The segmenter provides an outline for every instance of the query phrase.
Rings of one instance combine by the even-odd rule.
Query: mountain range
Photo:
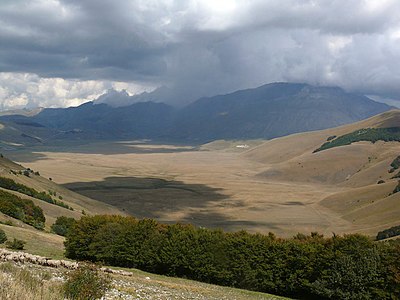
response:
[[[2,115],[0,121],[3,126],[1,140],[5,143],[18,143],[22,144],[43,143],[52,140],[78,139],[88,140],[145,139],[178,141],[200,143],[218,139],[269,139],[294,133],[329,128],[358,121],[388,110],[393,107],[372,100],[365,96],[347,92],[337,87],[324,87],[293,83],[272,83],[256,88],[241,90],[228,94],[202,98],[182,108],[176,108],[163,102],[163,95],[170,98],[171,92],[167,89],[158,89],[151,93],[129,96],[125,91],[117,92],[112,90],[93,101],[85,103],[77,107],[63,108],[49,108],[38,110],[37,115]]]

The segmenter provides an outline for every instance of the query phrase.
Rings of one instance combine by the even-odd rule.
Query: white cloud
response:
[[[105,93],[107,89],[112,88],[119,90],[125,89],[132,94],[140,93],[144,91],[148,91],[154,88],[147,85],[142,85],[135,83],[117,82],[94,80],[81,81],[77,80],[68,80],[60,78],[40,78],[38,75],[26,73],[0,73],[0,107],[3,109],[11,109],[27,107],[61,107],[76,106],[88,101],[90,101]]]

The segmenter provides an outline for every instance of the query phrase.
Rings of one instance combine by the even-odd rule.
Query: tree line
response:
[[[138,220],[132,217],[102,215],[83,217],[69,228],[65,242],[66,256],[69,258],[103,263],[107,265],[136,268],[155,273],[192,279],[210,283],[276,294],[303,299],[399,299],[400,291],[400,241],[376,242],[365,236],[357,234],[327,237],[314,233],[309,235],[299,234],[289,239],[278,238],[273,234],[252,234],[245,231],[227,232],[180,224],[161,224],[151,219]]]
[[[374,143],[380,140],[385,142],[396,141],[400,141],[400,127],[392,127],[388,128],[365,128],[337,137],[331,139],[326,142],[318,148],[313,151],[313,153],[336,147],[340,146],[349,145],[355,142],[364,141],[369,141]]]
[[[16,182],[12,179],[0,176],[0,187],[6,189],[16,191],[18,192],[46,202],[52,204],[71,210],[73,210],[74,209],[62,201],[58,200],[52,198],[51,194],[47,194],[46,192],[39,192],[32,188],[22,184]]]
[[[45,225],[45,217],[43,211],[40,207],[35,205],[32,200],[23,199],[15,195],[2,190],[0,190],[0,212],[17,219],[38,229],[43,229]]]

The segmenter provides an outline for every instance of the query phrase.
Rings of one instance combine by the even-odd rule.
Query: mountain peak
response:
[[[94,104],[98,104],[103,103],[113,107],[126,106],[131,104],[131,98],[130,96],[125,89],[118,91],[112,88],[108,89],[105,93],[94,100]]]

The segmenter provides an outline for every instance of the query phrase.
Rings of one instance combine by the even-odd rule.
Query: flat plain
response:
[[[81,145],[23,150],[7,154],[12,159],[40,172],[43,177],[51,177],[53,181],[85,196],[104,202],[138,218],[154,218],[162,222],[183,222],[205,227],[220,228],[231,231],[244,229],[253,232],[272,232],[280,236],[292,236],[298,232],[307,233],[314,231],[328,235],[358,232],[374,235],[381,230],[397,224],[400,206],[398,194],[389,196],[398,182],[391,179],[387,171],[391,162],[398,154],[399,142],[360,142],[319,152],[313,153],[330,135],[341,135],[360,128],[381,126],[385,123],[398,122],[398,111],[394,111],[357,123],[332,129],[293,135],[268,141],[218,141],[198,147],[190,146],[154,144],[149,141],[100,142]],[[376,184],[379,179],[385,180],[385,184]]]

